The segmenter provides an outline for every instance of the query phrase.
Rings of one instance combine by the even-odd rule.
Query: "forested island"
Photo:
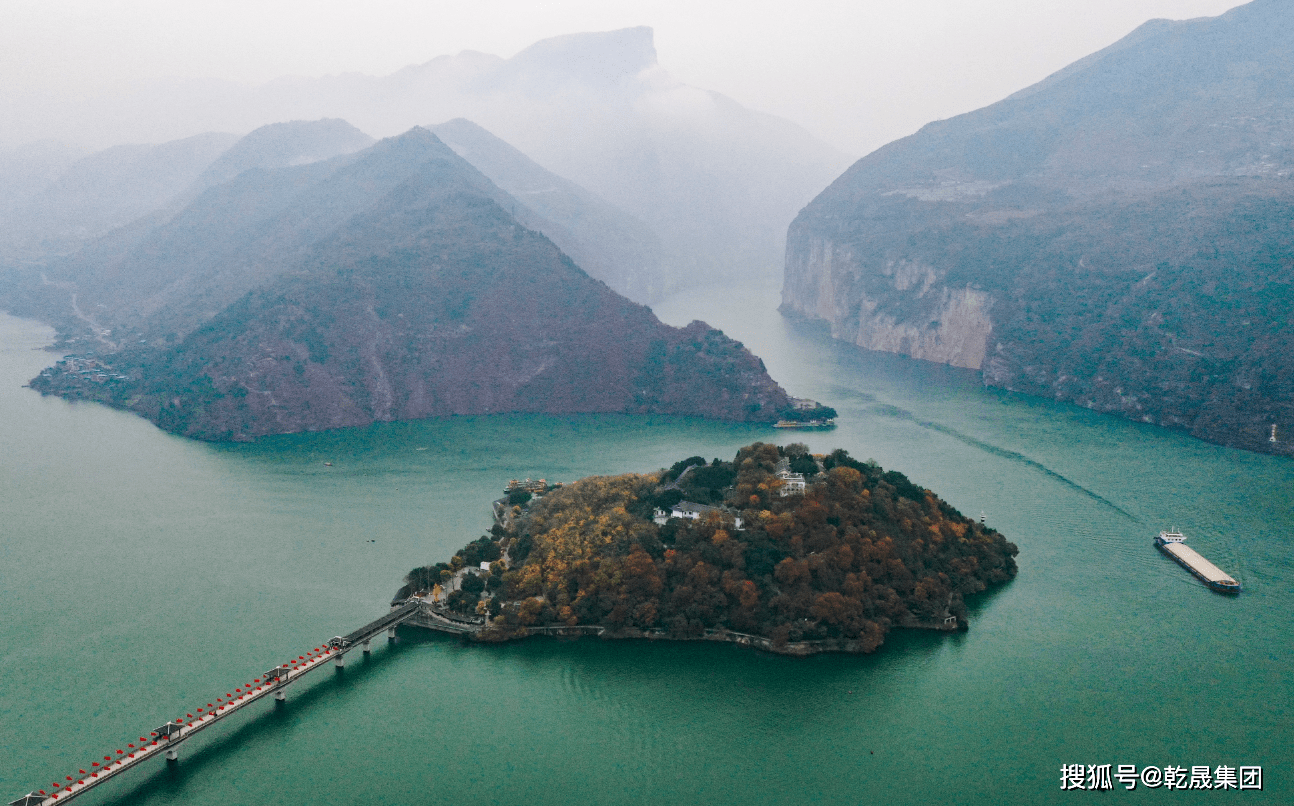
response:
[[[691,457],[655,473],[585,478],[538,495],[516,488],[496,505],[496,522],[489,534],[465,546],[449,562],[414,568],[396,598],[420,597],[429,603],[433,618],[472,624],[475,640],[499,641],[539,634],[595,634],[605,637],[727,640],[786,654],[875,651],[894,627],[952,630],[967,628],[965,597],[1015,577],[1017,547],[996,531],[967,518],[930,491],[872,461],[859,462],[840,448],[828,455],[811,455],[805,445],[754,444],[740,449],[732,461]]]

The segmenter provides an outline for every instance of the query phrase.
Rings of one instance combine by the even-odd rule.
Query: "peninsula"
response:
[[[489,534],[465,546],[449,562],[414,568],[396,600],[422,599],[424,616],[411,622],[467,633],[478,641],[502,641],[540,634],[735,642],[783,654],[805,655],[828,651],[868,654],[896,627],[954,630],[967,628],[965,597],[1014,578],[1018,548],[997,532],[960,514],[935,494],[872,462],[858,462],[840,448],[828,455],[812,455],[804,445],[754,444],[740,449],[732,461],[691,457],[655,473],[584,478],[571,484],[514,483],[495,507],[495,523]]]
[[[538,229],[548,227],[425,129],[416,128],[354,154],[274,171],[251,171],[206,192],[111,271],[100,265],[77,279],[77,294],[126,322],[110,332],[116,341],[90,354],[73,355],[31,380],[32,389],[74,400],[91,400],[139,414],[169,432],[207,441],[249,441],[263,436],[369,425],[375,422],[514,412],[664,414],[767,423],[796,415],[791,399],[746,347],[701,321],[674,328],[587,274]]]

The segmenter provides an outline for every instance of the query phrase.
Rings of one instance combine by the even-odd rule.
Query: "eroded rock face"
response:
[[[929,304],[931,320],[925,327],[899,322],[889,314],[873,315],[878,303],[868,300],[860,314],[857,334],[852,341],[868,349],[898,353],[916,358],[959,367],[977,369],[981,367],[986,351],[986,341],[992,327],[988,314],[992,299],[984,292],[969,288],[955,289],[943,287],[930,294]],[[920,300],[926,295],[918,294],[916,299]]]
[[[932,124],[861,159],[799,213],[788,232],[782,311],[828,322],[834,336],[863,347],[982,371],[985,384],[1066,401],[1254,450],[1294,454],[1294,323],[1289,316],[1294,263],[1294,57],[1287,41],[1294,28],[1294,4],[1257,0],[1219,17],[1179,22],[1153,21],[1111,46],[990,107]]]
[[[966,286],[959,288],[947,286],[941,273],[928,264],[905,260],[889,261],[871,276],[857,263],[853,251],[819,238],[806,249],[788,256],[787,279],[783,289],[783,311],[806,314],[831,322],[833,336],[868,349],[889,352],[964,368],[981,369],[993,325],[989,313],[994,301],[987,292]]]

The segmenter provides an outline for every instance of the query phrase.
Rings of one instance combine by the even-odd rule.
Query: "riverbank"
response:
[[[494,625],[482,618],[465,618],[418,597],[424,603],[423,611],[407,621],[408,625],[435,631],[462,635],[477,643],[502,643],[540,636],[563,638],[595,637],[605,640],[633,640],[687,642],[705,641],[735,644],[779,655],[802,657],[825,653],[863,654],[873,650],[863,642],[837,639],[778,642],[770,638],[724,629],[706,629],[699,635],[679,635],[664,629],[646,629],[630,628],[615,630],[599,625],[568,625],[509,627]],[[953,619],[937,622],[912,621],[896,626],[901,629],[953,632],[969,629],[966,623]]]

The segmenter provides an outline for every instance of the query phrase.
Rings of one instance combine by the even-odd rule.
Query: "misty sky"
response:
[[[442,55],[471,49],[508,57],[538,39],[560,34],[652,25],[661,65],[686,83],[726,93],[749,107],[788,117],[847,152],[859,156],[936,118],[945,118],[993,102],[1114,41],[1148,19],[1211,16],[1241,4],[1233,0],[812,0],[792,3],[763,0],[545,0],[478,0],[449,2],[302,0],[224,0],[216,4],[173,0],[0,0],[0,120],[22,116],[40,95],[73,98],[121,90],[136,82],[168,77],[217,78],[257,84],[282,75],[317,75],[355,71],[379,76]],[[48,134],[74,141],[67,132]]]

